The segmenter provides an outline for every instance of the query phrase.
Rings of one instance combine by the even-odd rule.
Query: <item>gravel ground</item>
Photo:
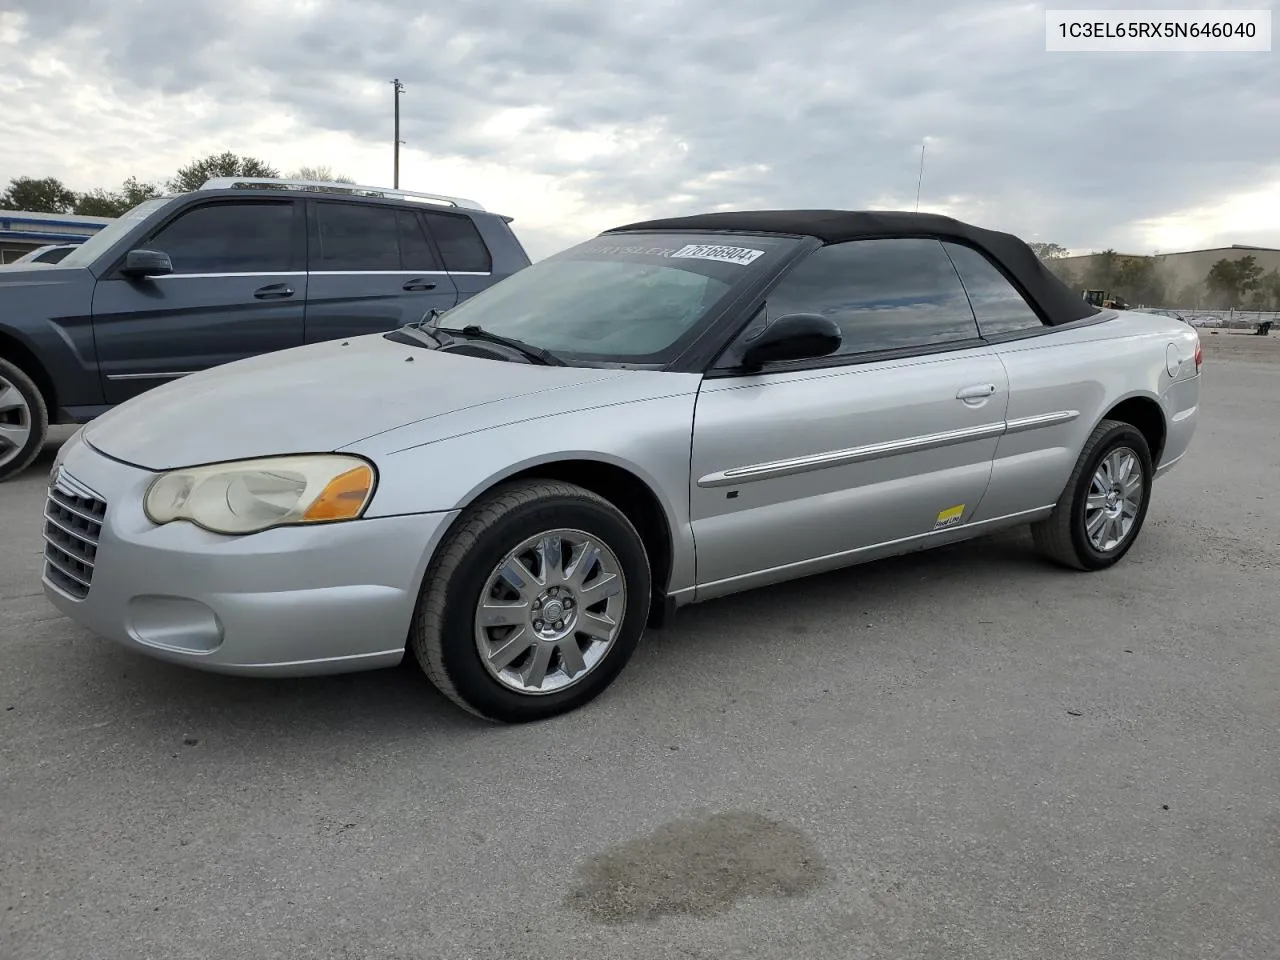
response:
[[[1258,363],[1280,363],[1280,330],[1273,330],[1272,334],[1262,337],[1239,331],[1217,331],[1206,329],[1199,329],[1200,335],[1206,357],[1218,360],[1236,360]],[[1268,396],[1274,400],[1274,389]]]
[[[142,658],[90,637],[54,613],[39,591],[40,507],[52,445],[36,470],[0,488],[0,956],[3,960],[238,958],[788,958],[1260,960],[1280,955],[1280,510],[1274,495],[1280,472],[1280,339],[1206,334],[1205,415],[1191,455],[1159,485],[1144,534],[1125,562],[1105,574],[1071,574],[1038,562],[1021,532],[779,586],[683,611],[674,630],[651,635],[612,691],[581,712],[536,726],[493,728],[451,709],[411,668],[306,681],[258,681],[202,675]]]

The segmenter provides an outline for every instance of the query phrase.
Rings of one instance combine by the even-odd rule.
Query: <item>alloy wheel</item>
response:
[[[30,405],[18,386],[0,374],[0,468],[17,458],[27,446],[33,431],[33,418]]]
[[[619,558],[600,538],[579,530],[555,529],[525,539],[494,568],[483,588],[474,616],[475,644],[487,673],[508,689],[528,696],[561,692],[584,680],[605,658],[621,631],[627,600],[626,579]]]
[[[1110,451],[1098,465],[1092,478],[1085,505],[1084,518],[1086,535],[1092,547],[1102,553],[1109,553],[1123,544],[1133,529],[1141,507],[1144,493],[1142,462],[1131,448],[1121,446]]]

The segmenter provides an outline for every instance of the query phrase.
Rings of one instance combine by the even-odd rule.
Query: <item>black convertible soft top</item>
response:
[[[610,229],[604,233],[643,231],[778,234],[814,237],[826,244],[855,240],[926,236],[961,241],[985,253],[1038,307],[1047,323],[1056,326],[1100,313],[1047,269],[1026,243],[1012,234],[990,230],[937,214],[888,211],[794,210],[760,210],[752,211],[721,212],[637,222]]]

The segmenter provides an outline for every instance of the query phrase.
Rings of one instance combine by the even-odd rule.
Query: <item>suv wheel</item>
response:
[[[23,471],[35,458],[42,449],[48,432],[48,413],[43,397],[34,382],[20,369],[11,362],[0,359],[0,481],[8,480]]]

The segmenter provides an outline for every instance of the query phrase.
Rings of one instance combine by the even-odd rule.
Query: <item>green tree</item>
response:
[[[1199,283],[1189,283],[1182,287],[1177,293],[1171,306],[1184,309],[1200,309],[1204,301],[1204,292],[1203,285]]]
[[[148,200],[157,198],[162,195],[162,189],[160,185],[147,182],[140,182],[134,177],[129,177],[123,183],[119,195],[125,205],[124,212]]]
[[[161,191],[157,185],[138,181],[136,177],[130,177],[124,181],[120,190],[115,192],[104,190],[100,188],[79,195],[73,212],[84,215],[111,217],[119,217],[142,202],[160,195]]]
[[[198,189],[208,179],[219,177],[279,177],[279,171],[264,161],[248,156],[242,157],[228,151],[196,160],[178,170],[176,174],[168,183],[169,189],[175,193],[188,192]]]
[[[1092,253],[1081,267],[1077,278],[1079,286],[1083,289],[1101,289],[1109,295],[1114,291],[1121,258],[1114,250],[1109,249],[1099,253]]]
[[[1280,270],[1273,269],[1259,278],[1257,290],[1254,295],[1260,295],[1263,305],[1257,309],[1266,310],[1280,310]]]
[[[119,198],[114,194],[99,188],[90,191],[78,195],[74,208],[75,213],[86,216],[115,217],[121,214]]]
[[[1068,250],[1057,243],[1035,241],[1037,242],[1029,242],[1029,246],[1039,259],[1046,261],[1058,260],[1068,255]]]
[[[1119,258],[1116,268],[1114,282],[1114,292],[1131,304],[1153,305],[1164,304],[1167,292],[1156,261],[1154,257],[1133,256]]]
[[[41,178],[19,177],[11,180],[8,188],[0,197],[0,208],[35,212],[61,214],[72,212],[77,199],[76,194],[57,179],[52,177]]]
[[[1221,259],[1213,264],[1205,278],[1205,285],[1218,306],[1224,308],[1232,307],[1237,308],[1258,288],[1264,272],[1252,254],[1234,260]]]

